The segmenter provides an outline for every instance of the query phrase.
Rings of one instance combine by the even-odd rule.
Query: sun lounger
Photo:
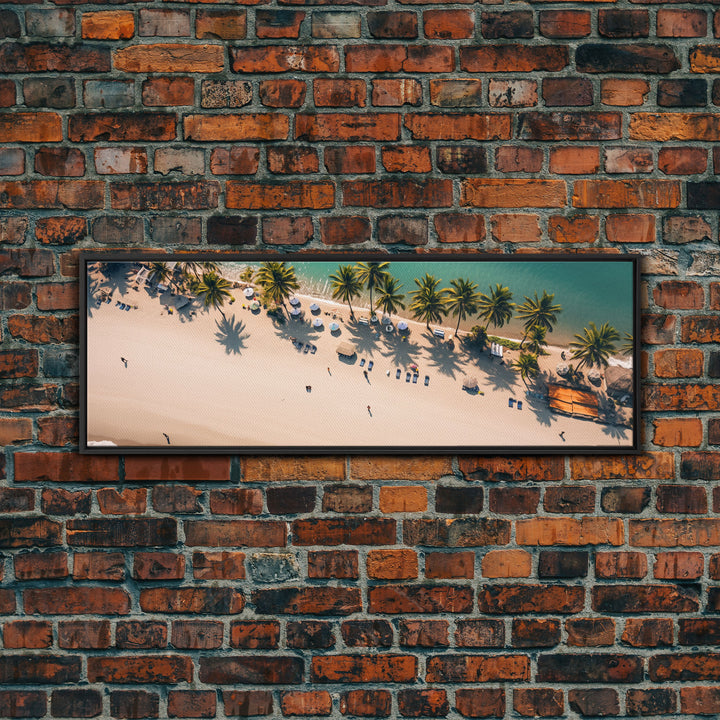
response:
[[[411,374],[409,371],[406,374],[406,382],[410,382]]]
[[[439,338],[440,338],[444,339],[445,335],[444,330],[438,328],[434,328],[436,329],[433,329],[433,335]]]
[[[374,361],[370,360],[368,363],[368,370],[370,371],[372,370],[374,365]]]
[[[362,358],[359,365],[361,366],[359,367],[364,367],[366,362],[366,359],[364,358]]]
[[[317,349],[317,347],[313,344],[311,347],[311,353],[314,354],[316,353]]]
[[[305,344],[303,351],[304,353],[308,353],[309,349],[310,349],[310,345],[309,344]]]
[[[369,321],[365,318],[362,317],[358,319],[358,323],[364,325],[369,325]]]
[[[429,381],[430,379],[428,375],[426,375],[424,379],[424,385],[427,386],[429,385]]]
[[[518,400],[517,403],[517,408],[518,410],[522,410],[522,405],[523,405],[522,401]]]
[[[126,305],[125,310],[128,311],[130,310],[130,306],[128,305]]]
[[[413,384],[417,384],[417,379],[418,381],[419,375],[418,374],[414,374],[412,380]]]
[[[514,404],[515,400],[514,398],[509,398],[508,401],[508,406],[512,408]]]
[[[118,307],[121,305],[120,301],[116,301],[115,306]]]
[[[401,370],[398,368],[396,372],[396,379],[399,379],[401,375]]]

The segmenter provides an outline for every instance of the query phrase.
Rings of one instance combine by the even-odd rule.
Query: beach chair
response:
[[[406,374],[406,383],[410,382],[411,374],[409,371]]]
[[[310,348],[310,346],[309,344],[305,344],[303,351],[304,353],[308,353]]]
[[[414,374],[412,380],[413,384],[417,384],[417,379],[418,381],[419,375],[418,374]]]
[[[129,311],[130,310],[130,306],[128,305],[126,305],[125,308],[126,311]]]
[[[359,365],[360,367],[364,367],[366,362],[366,359],[364,358],[362,358]]]
[[[115,306],[118,307],[121,305],[120,301],[116,301]]]
[[[426,375],[424,379],[424,385],[427,386],[429,385],[429,381],[430,379],[428,375]]]
[[[314,354],[316,353],[317,349],[317,347],[313,344],[311,347],[311,353]]]
[[[522,410],[523,403],[521,402],[523,401],[518,400],[517,403],[517,408],[518,410]]]
[[[508,407],[512,408],[515,402],[515,399],[513,398],[509,398],[508,401]]]
[[[370,371],[372,370],[374,365],[374,361],[370,360],[368,363],[368,371]]]
[[[396,379],[399,379],[401,376],[401,370],[399,367],[396,372]]]

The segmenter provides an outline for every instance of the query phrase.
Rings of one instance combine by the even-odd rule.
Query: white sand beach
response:
[[[87,429],[89,442],[110,441],[119,447],[153,447],[172,446],[255,448],[274,446],[301,448],[405,447],[424,448],[543,446],[600,446],[627,448],[633,443],[631,429],[552,413],[545,400],[530,398],[519,375],[507,366],[519,353],[505,350],[504,365],[484,351],[481,355],[456,340],[453,347],[428,332],[424,324],[410,321],[406,340],[377,326],[352,323],[348,307],[298,294],[303,316],[280,323],[263,310],[251,311],[241,289],[234,290],[235,303],[225,305],[222,311],[202,308],[200,301],[168,313],[178,300],[168,292],[157,296],[131,288],[123,277],[98,278],[88,300]],[[549,375],[560,361],[561,348],[548,348],[550,354],[540,359],[541,368]],[[358,354],[350,360],[339,357],[335,349],[344,340],[356,344]],[[466,374],[478,379],[479,393],[473,394],[461,389]],[[112,302],[96,305],[98,285],[112,292]],[[410,364],[418,365],[418,383],[405,382]],[[341,329],[334,334],[328,329],[334,314]],[[315,316],[324,320],[322,330],[310,326]],[[522,401],[522,410],[508,405],[509,398]],[[117,307],[117,301],[134,306],[128,312]],[[312,301],[320,305],[319,314],[309,312]],[[446,340],[454,334],[454,327],[445,327]],[[303,350],[298,350],[290,338],[303,342]],[[316,347],[316,352],[303,352],[307,343]],[[370,314],[356,308],[356,317]]]

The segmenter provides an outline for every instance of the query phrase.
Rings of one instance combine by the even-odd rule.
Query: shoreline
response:
[[[427,332],[425,324],[411,319],[407,337],[350,322],[348,305],[298,293],[304,317],[279,323],[261,309],[252,313],[241,289],[232,290],[235,302],[219,311],[202,308],[197,301],[171,314],[166,309],[176,299],[168,293],[153,297],[145,289],[115,288],[111,304],[88,304],[88,441],[111,441],[122,447],[163,447],[166,433],[174,446],[413,447],[548,446],[557,445],[561,431],[567,445],[621,447],[631,444],[631,430],[552,413],[545,403],[527,396],[518,373],[483,353],[470,352],[461,341],[453,349]],[[338,343],[349,340],[357,346],[357,355],[346,363],[335,353]],[[320,331],[310,325],[309,301],[317,301],[324,326]],[[460,388],[466,374],[478,377],[479,392],[471,394]],[[560,358],[552,349],[539,363],[551,373]],[[291,341],[292,336],[316,347],[315,353],[298,351]],[[417,383],[405,379],[411,363],[419,366]],[[139,308],[123,312],[114,304],[124,299]],[[508,407],[509,397],[524,401],[523,411]],[[334,312],[341,327],[336,334],[328,330]],[[505,359],[512,360],[518,352],[508,352]],[[374,369],[363,375],[372,360]]]

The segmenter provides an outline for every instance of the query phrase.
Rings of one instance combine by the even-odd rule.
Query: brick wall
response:
[[[0,8],[0,332],[0,717],[502,717],[683,716],[720,713],[720,385],[720,258],[718,236],[720,145],[720,13],[716,0],[701,2],[424,3],[420,0],[349,0],[333,7],[320,1],[230,2],[17,1]],[[643,254],[643,455],[639,457],[498,458],[444,457],[368,458],[82,457],[77,454],[77,251],[79,247],[315,249],[338,245],[354,248],[637,252]]]

